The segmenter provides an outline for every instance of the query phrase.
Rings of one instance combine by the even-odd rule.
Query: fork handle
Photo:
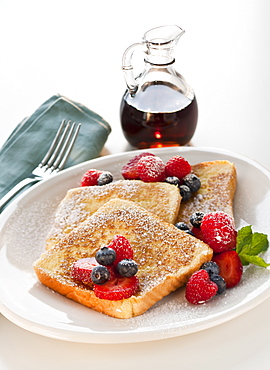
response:
[[[0,201],[0,213],[1,213],[10,201],[20,192],[25,189],[28,185],[32,185],[40,181],[40,178],[26,178],[13,187]]]

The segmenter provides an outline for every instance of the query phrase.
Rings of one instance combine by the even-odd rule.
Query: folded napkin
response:
[[[110,125],[100,116],[83,105],[58,94],[53,96],[45,102],[29,117],[23,120],[15,129],[4,144],[0,151],[0,199],[14,186],[23,179],[35,168],[45,155],[63,119],[70,120],[82,124],[74,146],[67,162],[65,168],[85,161],[97,157],[100,153],[111,131]]]

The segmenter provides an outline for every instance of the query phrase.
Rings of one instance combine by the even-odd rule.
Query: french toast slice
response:
[[[159,182],[153,183],[148,183],[138,180],[120,180],[101,186],[94,186],[74,188],[68,191],[65,197],[60,203],[55,215],[53,227],[50,231],[46,241],[46,248],[49,249],[59,241],[62,237],[70,232],[107,202],[111,199],[118,198],[133,201],[141,206],[157,215],[163,220],[171,223],[175,223],[179,210],[181,199],[179,191],[174,185]]]
[[[89,217],[79,226],[66,236],[54,247],[44,252],[40,258],[35,262],[34,267],[37,276],[42,283],[53,290],[71,299],[95,310],[113,317],[125,319],[143,314],[158,301],[187,282],[192,273],[199,269],[202,264],[212,258],[212,249],[206,244],[192,236],[178,229],[173,225],[163,221],[152,213],[131,201],[119,199],[112,199],[97,210],[93,215]],[[71,276],[71,267],[73,262],[80,258],[93,257],[102,246],[109,244],[116,234],[122,235],[128,239],[134,251],[134,260],[138,263],[139,269],[137,275],[139,279],[139,290],[129,298],[117,301],[112,301],[96,297],[93,290],[73,280]]]
[[[233,206],[234,197],[236,189],[237,177],[235,165],[227,160],[216,160],[214,161],[203,162],[192,166],[192,172],[200,178],[201,186],[197,192],[193,194],[190,200],[183,202],[182,200],[177,219],[177,222],[182,221],[191,226],[189,221],[191,215],[195,212],[200,211],[206,213],[218,211],[222,211],[228,214],[232,217],[234,217]]]

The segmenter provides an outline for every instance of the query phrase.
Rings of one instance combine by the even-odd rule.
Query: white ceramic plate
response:
[[[204,305],[194,306],[187,303],[184,298],[184,287],[166,297],[141,316],[127,320],[115,319],[96,312],[55,293],[39,283],[32,268],[32,264],[40,255],[44,248],[45,237],[50,227],[55,209],[69,188],[78,186],[82,175],[89,168],[109,170],[113,173],[115,179],[121,178],[120,171],[125,162],[140,151],[102,157],[66,170],[52,178],[34,186],[9,206],[1,215],[0,268],[0,307],[2,314],[16,324],[26,329],[46,336],[70,341],[94,343],[118,343],[148,341],[184,335],[205,329],[225,322],[253,308],[267,298],[270,294],[269,270],[253,266],[246,269],[240,284],[219,297],[216,297]],[[235,163],[238,175],[238,185],[235,200],[235,218],[237,229],[245,224],[253,224],[253,230],[270,235],[269,213],[270,207],[270,174],[258,164],[239,155],[221,150],[202,148],[179,147],[150,150],[165,160],[176,154],[184,156],[191,164],[211,160],[226,159]],[[268,251],[265,258],[270,260]]]

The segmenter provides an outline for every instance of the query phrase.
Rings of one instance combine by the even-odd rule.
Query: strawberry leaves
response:
[[[268,237],[265,234],[252,231],[252,227],[250,225],[242,227],[238,232],[237,235],[237,240],[236,251],[240,258],[243,265],[253,264],[262,267],[266,268],[266,267],[270,266],[270,263],[266,263],[263,258],[258,255],[263,252],[264,252],[268,249],[269,245]]]

